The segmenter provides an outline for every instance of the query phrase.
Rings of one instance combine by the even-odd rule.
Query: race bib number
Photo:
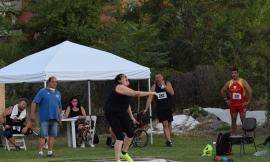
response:
[[[21,129],[21,126],[13,126],[13,130],[17,130],[19,133]]]
[[[232,99],[233,98],[235,100],[241,100],[242,98],[241,94],[239,93],[233,93]]]
[[[160,99],[166,99],[167,97],[167,96],[166,92],[159,92],[161,93],[157,93],[157,98]]]

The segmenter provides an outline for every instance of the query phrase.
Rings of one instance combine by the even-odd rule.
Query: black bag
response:
[[[93,143],[96,144],[100,143],[99,142],[99,137],[95,132],[94,136],[94,140]]]
[[[106,141],[106,145],[109,146],[111,146],[112,142],[112,138],[108,136]]]
[[[229,132],[227,133],[219,133],[217,138],[216,145],[216,155],[221,156],[228,155],[231,151],[231,146],[229,136],[230,138],[230,134]]]

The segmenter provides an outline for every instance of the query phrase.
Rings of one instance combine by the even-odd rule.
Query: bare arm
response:
[[[145,114],[148,110],[151,104],[153,99],[153,95],[150,95],[147,99],[146,106],[144,110],[144,112]],[[154,92],[156,87],[155,83],[151,88],[151,91]]]
[[[78,117],[81,119],[86,119],[86,112],[84,108],[85,107],[81,107],[82,116]]]
[[[226,100],[227,100],[226,92],[229,88],[229,81],[222,87],[221,92],[221,94],[225,101]]]
[[[34,124],[36,120],[36,112],[37,104],[34,102],[32,102],[31,107],[31,124]]]
[[[134,118],[131,108],[131,106],[129,104],[128,113],[134,125],[135,124],[139,124],[139,122]]]
[[[120,94],[135,97],[133,96],[141,97],[145,96],[154,95],[156,94],[156,92],[152,92],[140,91],[135,91],[123,85],[117,85],[116,88],[116,92]]]
[[[167,81],[165,89],[172,97],[174,94],[174,90],[173,90],[171,82]]]
[[[68,106],[65,111],[65,117],[68,118],[70,113],[70,106]]]
[[[26,119],[24,123],[25,124],[25,128],[24,126],[22,130],[21,130],[23,134],[26,134],[28,130],[28,128],[32,127],[31,126],[31,123],[29,118],[29,114],[27,112],[26,117]]]
[[[133,120],[135,119],[132,113],[131,106],[129,105],[128,109],[128,113],[132,121]]]
[[[230,102],[227,97],[226,92],[229,88],[230,81],[229,81],[222,87],[221,92],[221,94],[224,99],[224,100],[229,107],[230,103]]]
[[[243,80],[243,85],[248,95],[248,99],[247,104],[249,104],[251,100],[252,96],[252,90],[247,81],[245,80]]]

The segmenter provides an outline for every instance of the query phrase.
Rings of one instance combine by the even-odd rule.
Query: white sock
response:
[[[53,153],[52,149],[51,151],[49,150],[48,150],[48,155],[52,155]]]
[[[38,155],[39,153],[39,155],[43,155],[43,151],[39,151]]]

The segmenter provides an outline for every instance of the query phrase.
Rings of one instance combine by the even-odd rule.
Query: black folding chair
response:
[[[243,154],[245,154],[245,144],[253,144],[256,152],[257,152],[257,150],[255,140],[255,134],[256,124],[257,126],[256,118],[245,118],[242,126],[243,134],[241,135],[231,135],[230,137],[230,141],[231,145],[240,145],[240,155],[242,155],[242,151],[243,149]]]

